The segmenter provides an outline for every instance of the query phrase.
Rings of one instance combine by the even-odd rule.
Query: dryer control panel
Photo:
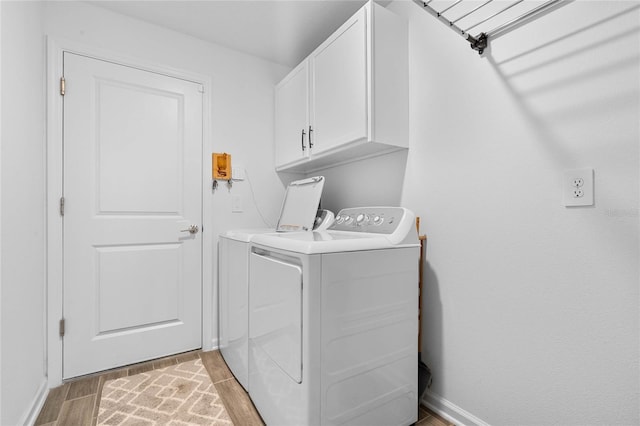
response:
[[[401,207],[358,207],[356,208],[347,208],[340,211],[335,217],[335,221],[329,230],[357,232],[385,234],[391,234],[400,227],[400,224],[412,219],[406,214],[407,210]]]

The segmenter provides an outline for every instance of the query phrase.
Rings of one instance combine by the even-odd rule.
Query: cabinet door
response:
[[[298,160],[308,156],[309,148],[308,144],[309,76],[308,62],[304,61],[296,68],[281,82],[275,87],[275,157],[276,167]]]
[[[367,56],[366,15],[367,9],[363,8],[350,19],[311,55],[312,77],[312,123],[313,131],[311,138],[314,153],[322,152],[343,144],[367,137]]]

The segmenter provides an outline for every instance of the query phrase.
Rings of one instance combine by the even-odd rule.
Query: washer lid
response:
[[[315,254],[356,251],[388,249],[408,247],[418,247],[420,242],[405,242],[398,244],[391,241],[388,236],[377,234],[370,234],[335,231],[315,231],[308,232],[269,234],[257,235],[252,239],[252,243],[256,244],[268,249],[272,248],[304,254]]]
[[[276,228],[277,232],[306,231],[312,231],[318,208],[325,180],[323,176],[318,176],[292,182],[288,186],[285,195],[279,219]]]
[[[363,207],[342,209],[336,218],[336,222],[326,231],[321,231],[256,235],[251,241],[267,248],[273,248],[305,254],[312,254],[409,247],[419,247],[419,241],[415,224],[415,215],[409,209],[398,207]]]
[[[248,228],[246,229],[235,229],[224,232],[220,234],[220,238],[224,238],[229,239],[236,241],[243,242],[250,242],[254,235],[261,234],[274,233],[276,232],[274,228]]]

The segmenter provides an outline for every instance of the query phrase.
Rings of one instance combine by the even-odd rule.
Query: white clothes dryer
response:
[[[226,363],[240,384],[248,391],[249,387],[248,372],[248,323],[249,243],[255,235],[274,233],[278,231],[305,232],[311,230],[314,225],[324,183],[324,176],[315,177],[291,182],[286,190],[278,223],[276,228],[248,229],[238,229],[228,231],[219,235],[218,276],[218,343],[220,351]],[[329,212],[324,215],[332,218],[333,214]]]
[[[249,243],[254,235],[276,232],[272,227],[262,229],[241,229],[228,231],[220,235],[219,242],[218,273],[219,290],[218,299],[218,325],[219,329],[218,338],[219,349],[230,370],[245,390],[249,390],[248,383],[248,289]]]
[[[268,426],[321,425],[408,425],[417,421],[417,396],[418,273],[419,243],[413,213],[404,208],[382,207],[343,209],[336,217],[336,222],[325,232],[255,235],[251,242],[249,282],[249,395]]]

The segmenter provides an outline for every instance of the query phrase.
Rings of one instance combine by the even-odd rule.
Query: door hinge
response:
[[[61,77],[60,80],[60,95],[63,96],[65,95],[65,90],[66,82],[64,77]]]
[[[59,333],[60,337],[64,337],[65,333],[65,320],[66,319],[62,318],[59,323]]]
[[[63,216],[64,216],[65,204],[65,198],[63,197],[60,198],[59,207],[60,215]]]

